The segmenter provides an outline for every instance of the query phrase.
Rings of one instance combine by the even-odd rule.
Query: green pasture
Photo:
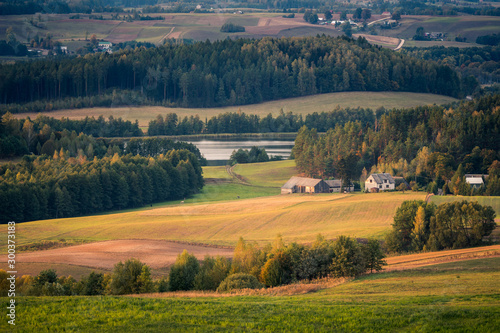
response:
[[[46,332],[75,331],[100,332],[138,332],[151,331],[174,332],[248,331],[333,332],[416,332],[495,332],[500,326],[500,258],[490,258],[470,261],[457,267],[445,264],[407,271],[373,274],[353,280],[332,288],[309,294],[290,296],[253,296],[182,298],[78,297],[18,297],[16,305],[16,332]],[[5,318],[0,322],[0,329],[6,331],[10,329]],[[2,298],[3,309],[7,304],[8,298]]]
[[[284,161],[270,162],[259,163],[243,164],[237,164],[233,169],[234,173],[243,176],[246,181],[253,185],[259,186],[274,187],[280,188],[285,183],[293,176],[297,175],[297,171],[294,160],[282,160]]]

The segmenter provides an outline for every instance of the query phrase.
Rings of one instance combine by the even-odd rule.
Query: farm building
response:
[[[476,188],[480,187],[484,185],[484,179],[486,179],[488,175],[478,174],[465,174],[465,179],[466,183],[467,183],[473,187]]]
[[[368,191],[372,192],[373,187],[379,190],[377,191],[394,190],[395,188],[395,181],[393,177],[389,174],[387,173],[381,173],[379,174],[373,174],[369,176],[365,182],[365,190]]]
[[[291,177],[281,188],[281,194],[302,193],[329,193],[330,188],[327,183],[321,179],[317,179],[301,177]]]
[[[329,187],[329,192],[332,193],[340,192],[342,188],[342,180],[325,180],[325,182]],[[345,188],[343,189],[349,192],[353,192],[354,190],[354,185],[351,183],[349,187],[350,188]]]

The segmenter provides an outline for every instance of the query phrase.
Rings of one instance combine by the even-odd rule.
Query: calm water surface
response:
[[[284,159],[288,158],[294,145],[294,141],[290,140],[244,140],[240,141],[212,140],[201,140],[197,141],[187,141],[197,146],[203,156],[209,161],[209,165],[222,165],[228,160],[233,151],[241,148],[249,150],[254,146],[265,149],[268,155],[271,156],[281,155]]]

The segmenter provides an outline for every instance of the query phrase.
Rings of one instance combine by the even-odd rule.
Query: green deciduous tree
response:
[[[171,291],[184,290],[189,290],[193,289],[196,275],[200,272],[200,265],[196,257],[188,253],[185,249],[177,258],[175,263],[171,268],[169,275],[169,288]]]

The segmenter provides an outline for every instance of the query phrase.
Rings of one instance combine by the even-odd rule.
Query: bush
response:
[[[217,289],[218,292],[224,292],[241,289],[258,289],[263,288],[263,285],[259,282],[255,276],[248,274],[242,273],[238,273],[229,276],[221,283]]]
[[[245,27],[241,26],[231,23],[226,23],[224,24],[223,24],[220,30],[222,32],[232,33],[237,32],[243,32],[245,31]]]
[[[116,295],[131,294],[150,291],[151,290],[146,290],[151,284],[151,276],[146,273],[149,272],[149,267],[136,259],[129,259],[123,264],[121,261],[115,265],[110,286],[111,293]]]
[[[204,259],[201,267],[199,272],[196,276],[194,282],[194,290],[213,290],[215,291],[222,281],[228,276],[231,266],[230,261],[224,257],[218,256],[214,258],[207,255]]]

